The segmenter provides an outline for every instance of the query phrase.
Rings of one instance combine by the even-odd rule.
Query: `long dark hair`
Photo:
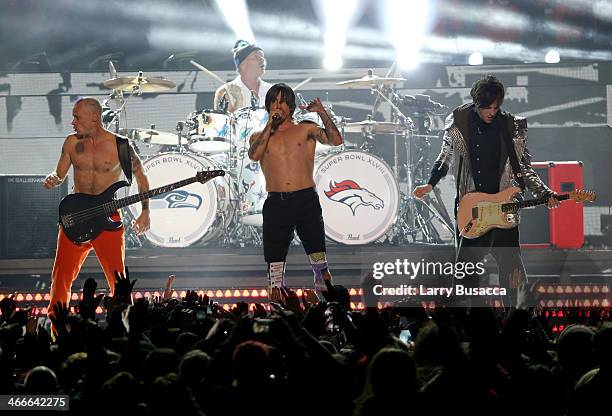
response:
[[[287,104],[291,111],[292,115],[296,107],[295,98],[295,94],[291,87],[284,83],[278,83],[273,85],[267,93],[265,99],[265,108],[268,113],[270,112],[270,107],[280,92],[282,100]]]
[[[487,75],[476,81],[472,86],[470,93],[474,103],[480,108],[488,107],[497,100],[500,107],[503,102],[505,94],[505,90],[503,85],[494,75]]]

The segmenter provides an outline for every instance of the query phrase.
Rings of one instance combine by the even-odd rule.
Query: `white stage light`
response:
[[[483,63],[483,55],[479,52],[474,52],[469,56],[468,61],[469,65],[482,65]]]
[[[237,39],[242,39],[251,42],[255,42],[255,37],[250,24],[248,8],[245,0],[214,0],[217,6],[231,30],[233,31]]]
[[[332,1],[316,0],[315,4],[324,24],[324,43],[325,53],[323,61],[323,65],[326,69],[333,70],[341,69],[342,64],[342,57],[346,42],[348,28],[353,24],[361,2],[360,0],[336,0]]]
[[[396,52],[396,60],[402,69],[412,69],[418,65],[420,58],[420,52],[426,32],[428,31],[431,23],[431,12],[428,0],[414,0],[410,1],[398,0],[386,0],[384,5],[385,9],[385,16],[390,37],[392,43]],[[405,18],[410,15],[409,21]]]
[[[551,64],[559,63],[560,61],[560,55],[558,51],[554,49],[551,49],[546,53],[545,58],[545,62]]]
[[[326,55],[323,61],[323,65],[325,69],[332,71],[342,68],[343,62],[340,56],[336,55]]]

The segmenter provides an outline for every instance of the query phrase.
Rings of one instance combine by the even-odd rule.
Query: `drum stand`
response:
[[[120,124],[128,100],[135,95],[141,95],[142,93],[139,85],[135,85],[126,99],[121,90],[113,90],[107,99],[102,102],[102,121],[106,129],[110,129],[114,125],[115,134],[119,134]],[[126,248],[142,248],[146,242],[146,238],[142,235],[137,234],[132,228],[136,220],[130,209],[124,207],[122,214],[125,232],[125,238]],[[111,99],[117,103],[118,108],[112,111],[108,103]],[[132,144],[138,153],[138,150],[135,143],[131,140]],[[129,191],[128,188],[125,188],[126,196]]]
[[[415,113],[415,117],[417,129],[413,128],[410,137],[405,141],[406,155],[407,186],[406,195],[408,209],[406,213],[413,220],[410,224],[409,232],[414,242],[433,244],[445,244],[434,224],[435,221],[452,234],[453,230],[452,222],[441,199],[441,194],[438,188],[434,189],[435,200],[428,196],[422,199],[415,198],[412,193],[416,181],[423,183],[429,178],[429,168],[430,164],[428,159],[430,144],[428,137],[422,129],[423,124],[420,119],[424,114]],[[420,239],[417,238],[420,231]]]
[[[416,181],[423,182],[427,177],[427,172],[421,172],[417,167],[425,165],[426,157],[423,147],[413,146],[413,139],[423,136],[415,133],[416,128],[411,118],[404,115],[396,105],[400,100],[399,95],[392,89],[388,90],[389,98],[379,85],[371,89],[391,106],[391,120],[399,126],[406,126],[405,130],[401,132],[399,130],[394,132],[394,171],[397,179],[400,180],[398,138],[403,136],[405,145],[406,159],[404,166],[406,173],[406,190],[400,189],[400,206],[398,219],[392,227],[388,234],[389,240],[395,244],[417,243],[426,244],[445,244],[433,222],[437,221],[452,233],[453,229],[452,223],[442,203],[439,190],[435,189],[436,202],[429,198],[420,200],[411,195]],[[429,146],[428,140],[425,145]]]

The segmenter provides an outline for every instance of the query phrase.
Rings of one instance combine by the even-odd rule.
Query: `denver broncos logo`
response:
[[[151,198],[151,208],[160,209],[166,208],[170,209],[175,208],[194,208],[195,210],[199,209],[202,204],[202,196],[182,190],[174,190],[174,191]]]
[[[355,182],[351,180],[345,180],[341,182],[335,182],[333,185],[330,180],[330,190],[325,192],[326,196],[333,201],[342,203],[349,206],[354,216],[357,208],[362,205],[365,206],[370,206],[377,210],[384,208],[384,201],[370,191],[364,188],[362,188]]]

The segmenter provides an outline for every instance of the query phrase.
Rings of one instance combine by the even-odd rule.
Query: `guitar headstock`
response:
[[[569,199],[573,200],[577,202],[594,202],[596,199],[596,195],[594,191],[579,190],[577,189],[575,190],[570,192],[569,195]]]
[[[196,177],[197,181],[201,183],[204,183],[216,177],[223,176],[227,173],[223,170],[207,170],[205,171],[201,171],[197,172]]]

